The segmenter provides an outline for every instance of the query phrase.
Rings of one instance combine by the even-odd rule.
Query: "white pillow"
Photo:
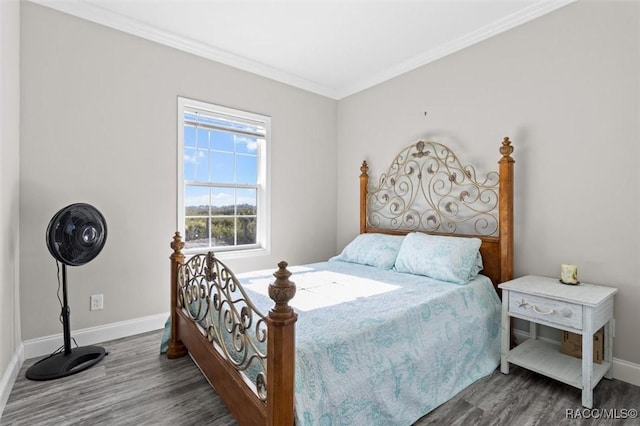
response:
[[[431,235],[422,233],[410,233],[405,237],[395,262],[395,268],[398,272],[402,272],[427,276],[438,280],[461,284],[466,284],[477,275],[482,268],[482,262],[479,252],[481,242],[480,238]]]

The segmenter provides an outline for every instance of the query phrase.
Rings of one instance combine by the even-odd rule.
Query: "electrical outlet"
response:
[[[98,294],[96,295],[91,295],[90,298],[90,310],[93,311],[98,310],[102,310],[103,308],[103,294]]]

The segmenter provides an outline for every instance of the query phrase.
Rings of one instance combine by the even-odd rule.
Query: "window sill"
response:
[[[270,250],[263,248],[259,247],[257,248],[253,248],[234,250],[213,250],[200,248],[186,249],[183,252],[186,258],[199,254],[205,254],[211,250],[216,256],[218,258],[222,260],[233,259],[239,259],[255,257],[260,256],[265,256],[270,254]]]

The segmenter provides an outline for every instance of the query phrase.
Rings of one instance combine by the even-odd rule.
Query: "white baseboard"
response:
[[[23,344],[20,344],[11,359],[0,382],[0,416],[2,415],[14,384],[24,361],[24,348]]]
[[[614,357],[613,360],[613,371],[612,369],[613,378],[638,386],[640,386],[640,364],[633,363],[628,361],[622,360]]]
[[[129,320],[83,329],[71,331],[71,336],[75,339],[79,346],[85,346],[130,336],[150,331],[162,329],[169,315],[169,312]],[[50,354],[63,345],[63,334],[52,335],[24,341],[24,359],[28,359]]]
[[[622,381],[632,384],[636,386],[640,386],[640,364],[634,363],[613,357],[612,366],[612,374],[613,378]],[[514,329],[514,335],[519,343],[529,338],[529,333],[518,329]],[[561,342],[538,336],[539,339],[559,344]]]

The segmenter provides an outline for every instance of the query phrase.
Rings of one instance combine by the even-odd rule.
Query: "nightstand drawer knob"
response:
[[[561,314],[565,317],[571,317],[572,313],[572,311],[568,308],[564,308],[561,310]]]
[[[531,307],[532,310],[537,313],[541,315],[550,315],[554,313],[554,310],[552,309],[548,310],[550,311],[545,312],[538,310],[537,306],[534,304],[532,304]]]

